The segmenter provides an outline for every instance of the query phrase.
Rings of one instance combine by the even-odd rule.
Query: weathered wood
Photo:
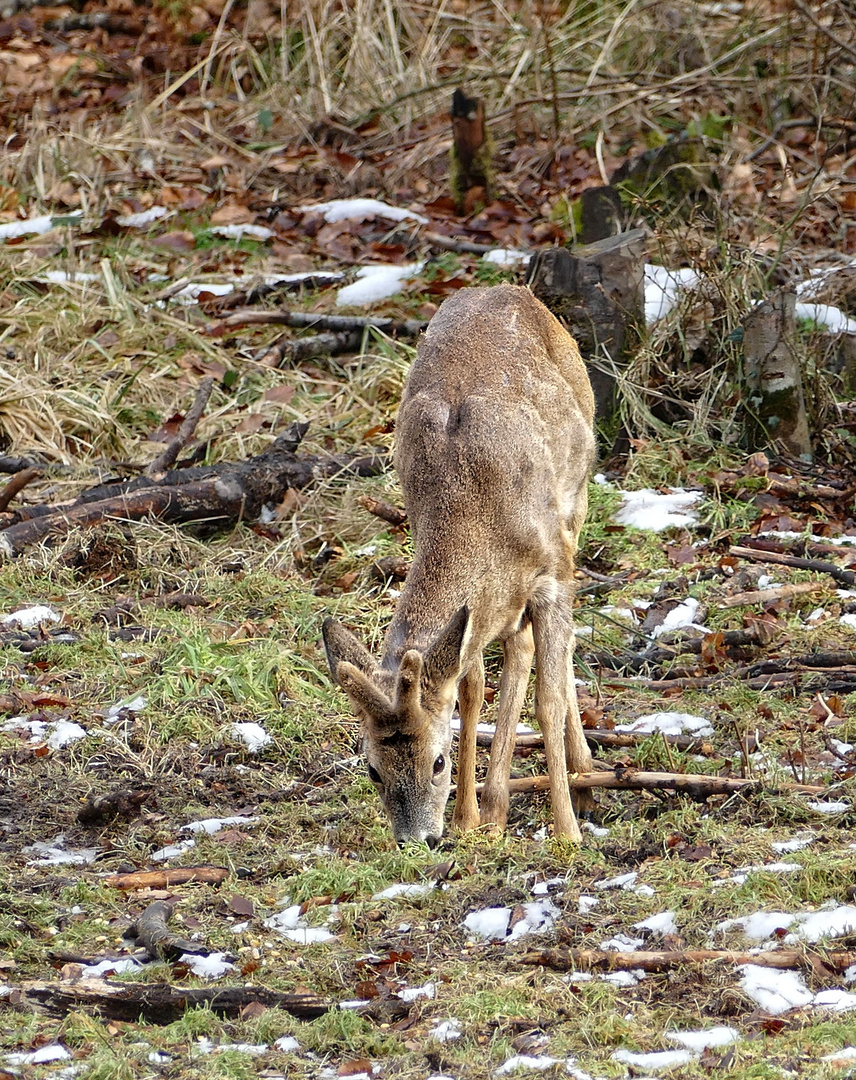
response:
[[[621,749],[635,747],[644,741],[655,737],[661,739],[679,751],[696,753],[710,756],[715,752],[712,744],[702,739],[686,735],[672,735],[644,733],[619,732],[591,729],[584,729],[584,735],[590,746],[597,748]],[[538,749],[544,746],[543,735],[539,732],[517,734],[514,746],[519,749]],[[489,732],[478,732],[477,743],[480,747],[490,747],[493,742],[494,734]]]
[[[201,883],[218,885],[230,876],[230,872],[226,867],[206,866],[179,867],[148,871],[138,871],[127,873],[110,875],[104,879],[104,884],[126,891],[167,888],[188,883]]]
[[[555,948],[527,952],[521,959],[521,963],[546,967],[556,971],[593,970],[610,971],[639,969],[654,973],[668,971],[678,967],[715,963],[734,965],[753,965],[772,968],[818,970],[839,974],[856,962],[856,952],[846,951],[811,952],[807,950],[774,950],[758,953],[735,950],[714,950],[636,951],[627,953],[589,949],[577,949],[560,946]]]
[[[192,405],[180,426],[176,434],[167,444],[161,452],[148,466],[146,473],[151,476],[155,476],[171,468],[176,461],[180,452],[188,443],[201,419],[215,384],[213,376],[207,376],[201,381]]]
[[[215,336],[229,329],[246,325],[283,325],[300,329],[312,329],[337,332],[360,331],[373,328],[378,329],[391,336],[415,337],[427,327],[427,321],[414,319],[400,320],[384,317],[330,315],[318,313],[298,312],[279,310],[268,311],[242,310],[227,316],[210,329],[210,333]]]
[[[622,205],[617,190],[610,185],[585,189],[579,197],[580,219],[580,227],[579,242],[584,245],[589,245],[620,233]]]
[[[407,520],[407,512],[384,501],[365,494],[359,498],[360,505],[370,513],[396,527],[403,525]]]
[[[275,368],[297,363],[322,356],[331,356],[349,352],[355,353],[359,351],[362,340],[362,331],[331,331],[297,339],[284,334],[259,352],[254,359],[256,363]]]
[[[76,981],[25,981],[15,987],[27,1004],[40,1006],[53,1014],[63,1015],[73,1010],[80,1010],[90,1015],[96,1013],[106,1018],[136,1022],[141,1018],[153,1023],[166,1024],[180,1018],[187,1009],[203,1007],[228,1016],[239,1016],[248,1005],[257,1003],[269,1008],[279,1008],[302,1020],[313,1020],[336,1006],[310,993],[284,993],[263,987],[245,986],[214,988],[175,987],[164,983],[142,983],[116,982],[95,978],[83,978]]]
[[[695,774],[688,774],[642,771],[617,765],[613,771],[595,771],[570,775],[568,782],[571,790],[587,790],[597,788],[635,790],[672,791],[690,796],[698,801],[703,801],[712,796],[734,794],[739,792],[764,789],[769,786],[756,779],[723,777]],[[550,790],[550,779],[548,775],[531,776],[509,780],[509,792],[514,793],[525,793]],[[790,783],[775,784],[776,789],[816,795],[824,793],[827,789],[822,786]],[[483,785],[477,785],[477,794],[482,790]]]
[[[29,484],[43,475],[41,469],[34,467],[29,467],[15,473],[0,492],[0,512],[5,512],[13,498]]]
[[[639,327],[644,326],[644,266],[646,251],[646,235],[643,229],[635,229],[571,251],[564,248],[551,248],[538,252],[529,265],[527,280],[536,296],[558,317],[563,320],[577,341],[588,368],[596,401],[598,418],[607,421],[612,418],[615,407],[615,368],[622,366]]]
[[[453,141],[450,184],[454,200],[459,213],[469,212],[474,209],[476,201],[486,205],[491,200],[490,149],[486,128],[483,102],[479,99],[467,97],[460,87],[453,92],[451,111]]]
[[[769,603],[797,596],[826,591],[827,586],[820,582],[805,582],[774,587],[766,589],[746,591],[734,594],[719,601],[717,605],[720,609]]]
[[[842,584],[852,588],[856,583],[856,573],[843,569],[835,564],[824,560],[814,559],[807,559],[775,552],[740,546],[732,546],[729,551],[729,555],[742,558],[828,574]]]
[[[244,462],[169,471],[158,478],[142,476],[126,482],[102,485],[85,492],[73,503],[58,506],[30,507],[18,512],[22,520],[0,532],[0,555],[15,557],[32,544],[74,528],[113,519],[125,521],[152,517],[170,523],[204,523],[222,528],[229,527],[242,520],[255,520],[265,505],[278,504],[290,488],[300,490],[320,478],[339,474],[376,475],[383,467],[383,458],[354,458],[344,455],[298,457],[294,452],[307,428],[307,424],[292,424],[266,451]]]
[[[182,954],[207,954],[210,950],[200,943],[177,937],[169,929],[167,924],[173,913],[173,905],[161,900],[149,904],[137,920],[125,933],[125,937],[134,941],[137,946],[145,949],[153,959],[177,960]]]
[[[746,381],[750,395],[750,406],[762,429],[762,436],[795,456],[810,460],[812,453],[799,357],[795,345],[795,292],[781,289],[748,313],[743,322],[744,336],[743,343]]]

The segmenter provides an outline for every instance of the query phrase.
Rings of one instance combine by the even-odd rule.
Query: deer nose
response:
[[[434,850],[440,842],[440,837],[433,835],[427,835],[425,838],[425,842],[429,848],[429,849]]]

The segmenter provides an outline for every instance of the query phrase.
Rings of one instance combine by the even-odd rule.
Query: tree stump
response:
[[[534,293],[568,328],[577,341],[588,368],[595,396],[597,416],[608,429],[616,407],[615,370],[624,363],[639,327],[644,326],[644,264],[646,252],[646,233],[641,228],[609,237],[590,245],[573,249],[553,248],[539,252],[530,263],[527,280]]]
[[[781,290],[753,309],[743,322],[744,373],[750,396],[750,406],[763,433],[762,438],[780,446],[789,453],[811,461],[812,451],[799,358],[795,345],[795,292]]]

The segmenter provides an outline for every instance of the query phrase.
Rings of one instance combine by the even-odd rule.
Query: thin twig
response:
[[[203,414],[213,389],[215,379],[211,376],[207,376],[202,381],[197,391],[195,399],[176,435],[166,446],[162,452],[153,460],[146,471],[148,475],[155,475],[171,468],[181,451],[186,445],[192,436]]]

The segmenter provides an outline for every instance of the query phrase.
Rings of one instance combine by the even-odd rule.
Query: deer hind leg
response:
[[[479,826],[479,813],[475,785],[477,721],[484,698],[485,683],[483,658],[478,657],[461,680],[458,690],[458,699],[461,724],[457,764],[457,775],[458,783],[452,827],[462,831],[474,829]]]
[[[569,655],[569,669],[568,680],[569,684],[568,705],[565,724],[565,754],[568,774],[591,771],[592,767],[592,759],[591,752],[586,740],[580,716],[574,677],[572,649]],[[572,792],[572,799],[577,815],[584,818],[590,817],[597,805],[593,793],[589,790],[580,789]]]
[[[534,642],[531,624],[527,625],[503,642],[504,660],[500,686],[500,700],[495,733],[491,748],[489,767],[481,800],[481,824],[493,823],[502,828],[506,825],[509,801],[508,782],[518,723],[525,698],[534,652]]]
[[[550,782],[554,827],[554,833],[579,842],[582,838],[571,800],[566,759],[565,733],[572,695],[575,704],[576,698],[572,677],[573,629],[570,594],[566,586],[559,584],[557,599],[539,601],[533,612],[533,627],[536,662],[536,718],[543,734]],[[577,716],[580,739],[582,730]],[[575,753],[580,751],[575,741]]]

